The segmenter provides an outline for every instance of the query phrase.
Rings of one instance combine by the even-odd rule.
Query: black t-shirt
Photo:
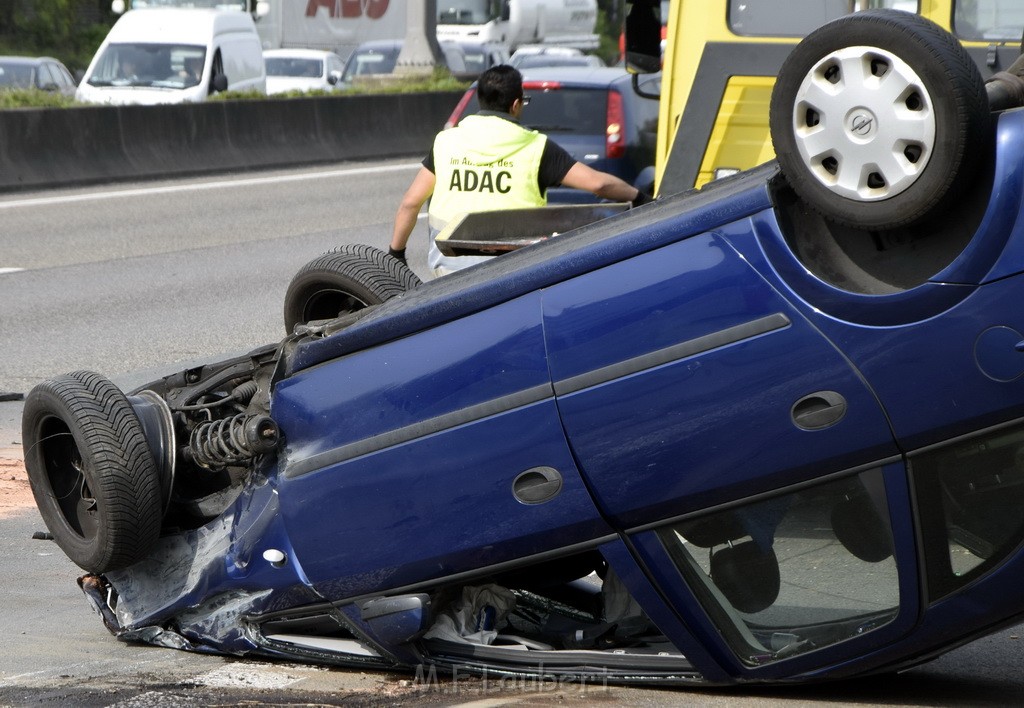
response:
[[[538,173],[538,186],[542,195],[546,193],[548,188],[560,185],[565,176],[577,161],[565,150],[548,138],[545,142]],[[431,150],[422,162],[423,166],[431,172],[435,173],[433,150]],[[493,113],[481,112],[482,115],[494,115]],[[508,116],[502,115],[503,119],[509,119]]]

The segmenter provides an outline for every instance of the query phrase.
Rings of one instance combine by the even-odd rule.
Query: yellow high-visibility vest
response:
[[[461,214],[489,210],[546,206],[546,195],[541,193],[538,183],[538,173],[547,137],[537,132],[526,129],[511,121],[497,116],[472,115],[463,119],[456,128],[440,132],[435,140],[433,149],[435,184],[429,207],[429,223],[432,230],[439,231],[450,221]]]

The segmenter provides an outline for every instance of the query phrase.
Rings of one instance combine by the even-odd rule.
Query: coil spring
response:
[[[247,463],[259,455],[276,449],[279,439],[279,430],[276,423],[269,416],[240,414],[230,417],[200,424],[192,431],[189,442],[189,448],[196,463],[209,469],[217,469]]]

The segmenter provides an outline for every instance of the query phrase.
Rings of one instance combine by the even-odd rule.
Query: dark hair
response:
[[[482,73],[478,79],[477,92],[481,109],[494,111],[509,112],[514,101],[523,98],[522,77],[519,71],[510,65],[499,65],[491,68]]]

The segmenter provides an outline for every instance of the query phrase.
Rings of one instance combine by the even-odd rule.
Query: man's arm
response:
[[[563,185],[573,188],[588,191],[604,199],[622,202],[634,202],[640,195],[640,191],[619,178],[607,173],[596,170],[577,161],[561,181]]]
[[[403,197],[396,214],[390,247],[393,256],[397,251],[404,260],[404,252],[410,236],[416,225],[419,213],[423,205],[432,194],[435,183],[435,175],[425,167],[421,167],[419,171]]]

